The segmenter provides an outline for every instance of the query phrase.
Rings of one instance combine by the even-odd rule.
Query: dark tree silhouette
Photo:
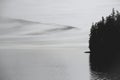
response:
[[[111,14],[108,16],[104,18],[103,16],[102,19],[102,20],[98,22],[92,24],[92,26],[90,32],[89,44],[90,54],[90,61],[91,69],[95,71],[104,72],[110,72],[115,71],[120,72],[120,68],[117,67],[118,66],[120,67],[120,15],[119,11],[116,11],[113,9]]]

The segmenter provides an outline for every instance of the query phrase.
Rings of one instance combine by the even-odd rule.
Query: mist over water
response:
[[[11,80],[34,80],[34,79],[38,80],[42,79],[43,80],[50,80],[48,79],[57,80],[72,80],[76,79],[77,80],[82,79],[89,80],[89,75],[88,71],[89,71],[88,61],[87,57],[89,56],[80,54],[80,51],[83,51],[78,49],[80,48],[50,48],[44,47],[46,48],[42,48],[22,49],[0,49],[0,72],[1,70],[0,76],[1,74],[0,78],[3,80],[5,80],[9,78]]]
[[[85,41],[82,39],[87,37],[83,36],[79,37],[78,33],[79,34],[83,34],[82,29],[73,26],[56,24],[45,23],[30,21],[19,19],[1,17],[0,20],[0,45],[0,68],[1,74],[0,72],[0,77],[2,80],[6,80],[8,78],[11,80],[35,80],[33,79],[40,80],[50,80],[48,79],[55,80],[74,80],[74,79],[78,80],[82,79],[87,80],[89,80],[89,70],[88,55],[83,54],[84,51],[87,50],[85,42]],[[77,44],[80,43],[82,44]]]
[[[89,29],[90,29],[92,22],[95,22],[101,19],[102,16],[105,16],[111,13],[113,7],[114,8],[118,10],[120,9],[119,5],[120,3],[118,0],[90,0],[92,1],[84,0],[62,0],[58,1],[52,0],[53,1],[47,0],[12,0],[4,0],[0,1],[0,12],[1,10],[0,17],[0,45],[0,62],[1,80],[5,80],[9,78],[9,80],[35,80],[33,79],[40,80],[89,80],[90,78],[89,63],[89,56],[88,54],[84,54],[84,52],[88,50]]]

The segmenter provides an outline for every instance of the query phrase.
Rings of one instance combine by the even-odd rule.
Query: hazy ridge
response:
[[[30,21],[19,19],[14,19],[1,17],[0,20],[0,41],[1,45],[7,45],[7,46],[12,44],[13,45],[14,43],[15,47],[17,45],[30,45],[28,46],[33,45],[31,46],[36,45],[63,45],[61,46],[70,45],[82,45],[86,44],[84,39],[87,37],[85,36],[80,33],[81,32],[81,28],[80,30],[79,28],[67,25],[63,25],[51,23],[45,23]]]

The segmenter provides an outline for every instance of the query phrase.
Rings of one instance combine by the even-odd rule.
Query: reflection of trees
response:
[[[97,52],[110,52],[108,51],[112,52],[119,51],[118,47],[120,44],[120,13],[117,11],[116,11],[113,9],[112,13],[108,16],[106,18],[102,17],[102,20],[98,22],[92,24],[90,35],[89,46],[90,50],[93,54]]]

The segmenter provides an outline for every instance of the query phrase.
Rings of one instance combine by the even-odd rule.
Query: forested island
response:
[[[111,14],[110,15],[106,17],[102,17],[102,18],[103,19],[98,22],[92,24],[90,32],[89,44],[90,54],[90,65],[92,70],[102,72],[111,72],[115,71],[120,72],[120,69],[117,67],[120,66],[120,12],[114,9],[113,9]]]

